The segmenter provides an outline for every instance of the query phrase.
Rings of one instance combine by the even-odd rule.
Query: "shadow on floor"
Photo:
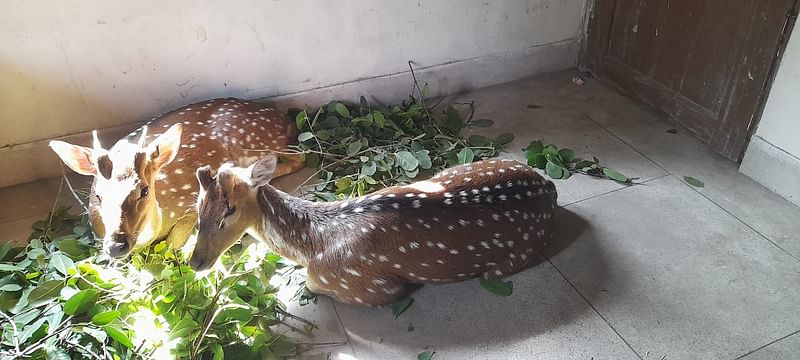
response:
[[[531,268],[507,278],[514,283],[514,294],[509,297],[500,297],[483,290],[476,279],[447,285],[425,286],[413,293],[415,304],[398,319],[394,320],[390,308],[368,308],[339,304],[335,305],[352,340],[374,350],[379,348],[388,349],[417,348],[431,345],[438,348],[495,346],[499,343],[511,344],[555,331],[563,327],[574,326],[595,315],[586,303],[543,256],[538,256],[539,260]],[[554,238],[547,250],[547,256],[551,258],[570,247],[574,242],[588,240],[584,233],[590,226],[587,221],[571,211],[561,208],[558,213]],[[598,259],[590,264],[598,282],[603,283],[606,263],[602,251],[597,251]],[[589,300],[597,294],[583,294]]]

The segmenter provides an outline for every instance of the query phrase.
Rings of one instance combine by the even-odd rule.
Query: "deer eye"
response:
[[[140,198],[144,198],[144,197],[148,196],[149,192],[149,186],[146,186],[142,188],[140,192]]]
[[[224,213],[223,217],[227,217],[234,214],[236,210],[236,208],[235,206],[231,207],[232,206],[227,206],[226,212]]]

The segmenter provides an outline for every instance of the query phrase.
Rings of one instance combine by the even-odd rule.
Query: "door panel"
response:
[[[783,39],[788,16],[793,13],[796,0],[769,0],[747,1],[720,0],[596,0],[590,19],[587,41],[581,62],[600,79],[613,83],[634,98],[663,113],[707,142],[711,148],[729,158],[738,161],[755,126],[766,91]]]

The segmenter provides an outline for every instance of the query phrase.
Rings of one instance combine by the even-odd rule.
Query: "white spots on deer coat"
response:
[[[318,277],[320,281],[324,284],[329,284],[329,282],[324,276],[320,275]]]

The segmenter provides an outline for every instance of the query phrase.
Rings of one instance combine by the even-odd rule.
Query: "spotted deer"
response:
[[[402,296],[407,283],[437,284],[460,281],[481,275],[489,279],[498,279],[518,272],[531,265],[534,253],[545,245],[550,238],[557,197],[555,186],[528,166],[512,160],[489,160],[453,167],[437,174],[429,180],[383,189],[372,194],[344,201],[321,203],[307,201],[282,192],[268,184],[275,173],[276,161],[274,157],[265,157],[247,169],[224,164],[213,177],[209,166],[196,170],[201,189],[198,200],[199,230],[197,243],[190,260],[191,268],[202,270],[211,267],[222,253],[246,232],[262,241],[275,252],[305,267],[308,273],[307,286],[313,292],[328,295],[341,302],[374,305],[388,304]]]
[[[232,98],[223,98],[196,103],[172,111],[152,120],[119,141],[107,150],[102,147],[94,131],[93,148],[74,145],[61,141],[51,141],[49,145],[67,166],[77,173],[94,177],[89,200],[90,219],[95,233],[103,239],[104,251],[114,257],[123,257],[134,249],[156,240],[165,239],[178,248],[189,238],[196,222],[195,202],[198,190],[193,171],[205,164],[221,164],[227,161],[234,161],[244,166],[251,164],[268,151],[283,151],[295,138],[295,129],[287,116],[259,103]],[[303,162],[295,156],[290,156],[276,168],[276,177],[287,174],[303,168]]]

